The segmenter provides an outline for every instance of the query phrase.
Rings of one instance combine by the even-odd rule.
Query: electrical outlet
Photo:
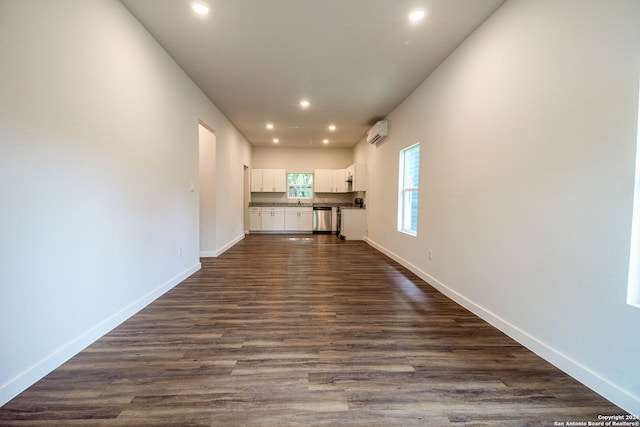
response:
[[[429,260],[432,260],[433,258],[433,251],[434,250],[430,249],[428,251],[428,256]]]
[[[181,246],[178,250],[178,256],[181,257],[182,257],[183,252],[183,248]]]

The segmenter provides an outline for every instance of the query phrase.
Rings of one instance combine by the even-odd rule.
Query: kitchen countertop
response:
[[[352,208],[359,208],[350,203],[302,203],[298,204],[297,202],[250,202],[248,207],[311,207],[315,206],[320,207],[331,207]]]
[[[299,203],[279,202],[251,202],[248,207],[312,207],[314,203],[303,203],[297,204]]]

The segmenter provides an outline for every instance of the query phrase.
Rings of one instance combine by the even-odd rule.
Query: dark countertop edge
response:
[[[249,202],[249,207],[311,207],[314,205],[310,203],[303,203],[299,204],[295,203],[288,203],[268,202],[251,202],[250,204]]]
[[[315,206],[320,207],[331,207],[354,208],[358,208],[349,203],[303,203],[299,204],[297,203],[275,202],[250,202],[248,207],[311,207]]]

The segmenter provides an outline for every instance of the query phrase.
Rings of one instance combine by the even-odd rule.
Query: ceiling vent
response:
[[[383,140],[388,134],[388,120],[381,120],[376,123],[367,133],[367,142],[373,144],[377,143],[379,141]]]

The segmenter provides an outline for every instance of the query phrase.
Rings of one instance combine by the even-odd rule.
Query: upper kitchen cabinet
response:
[[[349,186],[349,191],[355,192],[360,191],[366,191],[367,187],[367,165],[364,163],[357,163],[350,166],[346,171],[346,180]]]
[[[251,169],[251,192],[286,192],[286,171],[283,169]]]
[[[349,191],[346,179],[346,169],[333,170],[333,179],[336,193],[345,193]]]
[[[346,170],[344,169],[335,170],[331,169],[316,169],[314,172],[314,192],[319,193],[345,193],[349,191],[347,187],[346,176]]]
[[[314,171],[314,192],[319,193],[325,192],[323,193],[333,192],[333,170],[319,169]]]

